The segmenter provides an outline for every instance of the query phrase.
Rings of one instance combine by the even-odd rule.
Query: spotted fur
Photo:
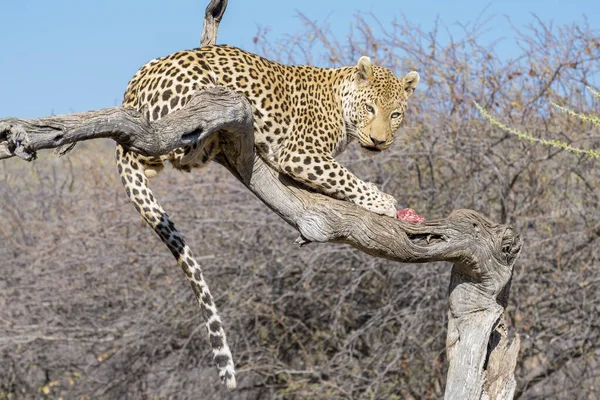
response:
[[[363,182],[334,160],[334,156],[343,151],[349,142],[357,140],[361,146],[372,151],[385,150],[390,146],[403,118],[407,102],[419,81],[418,73],[411,72],[401,79],[385,68],[373,66],[367,57],[362,57],[355,66],[332,69],[326,69],[307,66],[285,66],[230,46],[208,46],[198,49],[178,52],[149,62],[141,68],[131,80],[124,95],[123,105],[145,111],[148,119],[154,121],[184,106],[197,89],[218,85],[227,87],[246,96],[253,106],[255,145],[258,153],[271,167],[316,190],[336,198],[353,202],[369,211],[393,217],[396,213],[396,200],[391,196],[381,192],[371,183]],[[216,134],[202,143],[180,148],[162,157],[145,157],[117,146],[117,166],[127,193],[136,208],[171,251],[191,284],[204,314],[215,361],[222,381],[231,388],[236,386],[234,366],[221,322],[207,285],[202,276],[201,269],[181,235],[148,188],[148,180],[161,170],[165,161],[169,161],[175,168],[186,171],[205,165],[220,151]]]

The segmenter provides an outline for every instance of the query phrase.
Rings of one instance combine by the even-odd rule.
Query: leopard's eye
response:
[[[396,119],[401,117],[401,113],[399,112],[395,112],[391,114],[391,118],[393,119]]]
[[[365,110],[370,114],[375,114],[375,109],[371,106],[367,104],[366,106],[365,104]]]

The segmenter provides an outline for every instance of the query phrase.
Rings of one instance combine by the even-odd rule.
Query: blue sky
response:
[[[204,8],[209,0],[102,0],[2,0],[0,7],[0,117],[22,117],[26,118],[88,110],[118,105],[128,80],[142,64],[150,59],[182,49],[198,47]],[[259,26],[269,27],[271,40],[277,40],[301,30],[301,23],[297,15],[298,10],[315,21],[328,23],[336,36],[342,38],[346,36],[357,12],[372,12],[384,25],[402,13],[424,29],[430,28],[437,16],[447,25],[472,21],[483,11],[492,18],[486,38],[501,39],[502,56],[509,56],[513,50],[510,30],[504,15],[509,16],[515,25],[522,26],[532,22],[532,12],[543,20],[562,25],[581,20],[586,16],[592,28],[600,29],[600,0],[522,0],[468,1],[334,0],[229,0],[229,5],[219,32],[219,41],[254,51],[252,40]]]

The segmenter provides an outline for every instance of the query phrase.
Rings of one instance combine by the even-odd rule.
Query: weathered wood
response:
[[[81,141],[102,138],[110,138],[122,145],[144,155],[153,156],[165,154],[181,146],[203,140],[215,131],[223,129],[234,131],[251,132],[252,121],[251,106],[243,96],[222,87],[215,87],[198,91],[184,108],[178,110],[151,124],[136,110],[119,107],[108,108],[99,110],[33,119],[22,119],[10,118],[0,119],[0,159],[16,156],[27,161],[35,160],[37,151],[67,145]]]
[[[500,324],[492,334],[490,344],[493,350],[489,355],[485,376],[484,390],[481,399],[510,400],[514,398],[516,387],[516,380],[514,374],[516,367],[520,345],[520,339],[518,335],[514,335],[509,338],[509,333],[505,325]]]
[[[508,335],[504,316],[514,264],[522,246],[521,238],[508,226],[493,223],[473,210],[455,210],[448,218],[413,224],[373,214],[355,205],[306,190],[303,186],[271,169],[253,152],[252,115],[250,106],[245,98],[225,88],[212,88],[198,92],[185,107],[152,124],[134,110],[117,108],[30,120],[0,119],[0,159],[16,156],[29,161],[34,159],[37,151],[101,137],[108,137],[144,155],[164,154],[180,146],[201,140],[218,131],[221,136],[223,152],[215,160],[223,165],[263,202],[301,233],[298,243],[304,245],[314,242],[333,242],[349,244],[371,255],[401,262],[449,261],[453,263],[449,297],[447,349],[449,366],[445,399],[512,399],[516,383],[514,374],[520,339]],[[227,0],[212,0],[206,10],[202,45],[215,43],[218,26],[227,5]]]
[[[227,0],[211,0],[205,11],[205,16],[200,46],[204,46],[216,44],[218,28],[227,7]]]
[[[522,242],[518,235],[514,234],[511,227],[489,224],[481,225],[473,220],[473,233],[484,246],[473,246],[474,257],[454,264],[452,272],[450,286],[447,341],[446,341],[449,364],[445,397],[449,399],[512,399],[516,385],[514,375],[520,340],[507,337],[504,315],[515,260],[521,250]]]

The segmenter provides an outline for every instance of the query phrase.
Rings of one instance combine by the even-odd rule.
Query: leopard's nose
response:
[[[372,136],[370,136],[370,139],[374,146],[377,147],[381,146],[381,145],[385,144],[385,140],[379,140],[375,138]]]

